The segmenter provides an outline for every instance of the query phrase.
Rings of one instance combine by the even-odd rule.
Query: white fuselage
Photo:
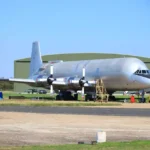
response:
[[[109,91],[130,90],[136,90],[148,88],[150,87],[150,79],[145,78],[140,76],[135,76],[134,72],[139,69],[148,69],[144,63],[140,60],[136,58],[116,58],[112,59],[104,59],[90,60],[72,61],[68,61],[64,62],[56,63],[53,64],[54,72],[54,74],[53,74],[55,78],[76,77],[81,78],[82,76],[82,68],[85,67],[85,76],[86,80],[93,80],[101,78],[103,79],[105,86]],[[39,71],[35,74],[46,76],[48,77],[50,74],[50,64],[46,64],[46,68],[42,71]]]

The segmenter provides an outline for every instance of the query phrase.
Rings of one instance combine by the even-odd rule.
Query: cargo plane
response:
[[[85,94],[84,88],[86,90],[90,89],[90,90],[94,89],[97,79],[102,79],[107,90],[108,94],[112,95],[116,91],[129,91],[145,89],[150,88],[150,72],[144,62],[139,59],[132,57],[104,59],[83,60],[77,61],[68,61],[58,60],[50,61],[47,63],[43,63],[41,58],[40,47],[38,42],[32,42],[32,49],[30,65],[30,70],[28,79],[17,78],[1,79],[9,82],[22,83],[27,84],[31,86],[38,87],[50,88],[50,93],[53,93],[53,86],[57,89],[61,90],[61,88],[72,89],[77,90],[82,89],[82,94]]]

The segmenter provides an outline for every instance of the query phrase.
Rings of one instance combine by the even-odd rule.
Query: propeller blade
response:
[[[82,76],[85,77],[85,68],[83,66],[83,69]]]
[[[51,65],[50,68],[50,74],[53,75],[53,65]]]
[[[51,65],[50,68],[50,74],[53,79],[53,65]],[[53,85],[51,83],[50,88],[50,94],[53,94]]]
[[[82,88],[82,94],[84,97],[84,85]]]
[[[84,66],[82,72],[83,80],[85,80],[85,68]],[[83,83],[82,90],[82,97],[84,97],[84,85]]]
[[[50,85],[50,94],[53,94],[53,85]]]

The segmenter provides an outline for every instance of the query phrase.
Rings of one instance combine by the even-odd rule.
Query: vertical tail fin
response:
[[[40,50],[40,46],[39,42],[33,42],[32,45],[32,50],[30,64],[30,71],[29,76],[30,78],[33,74],[34,73],[40,68],[42,64],[42,60]]]

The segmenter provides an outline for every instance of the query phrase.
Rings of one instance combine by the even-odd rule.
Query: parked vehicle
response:
[[[41,94],[47,94],[47,91],[45,90],[39,90],[38,93]]]
[[[36,89],[28,89],[26,92],[30,94],[31,92],[31,94],[36,93],[39,91]]]
[[[74,91],[68,90],[67,91],[61,91],[58,93],[58,95],[56,95],[56,100],[75,100],[75,97],[73,95],[74,94]],[[77,96],[76,96],[77,97]],[[77,98],[76,99],[77,99]]]

